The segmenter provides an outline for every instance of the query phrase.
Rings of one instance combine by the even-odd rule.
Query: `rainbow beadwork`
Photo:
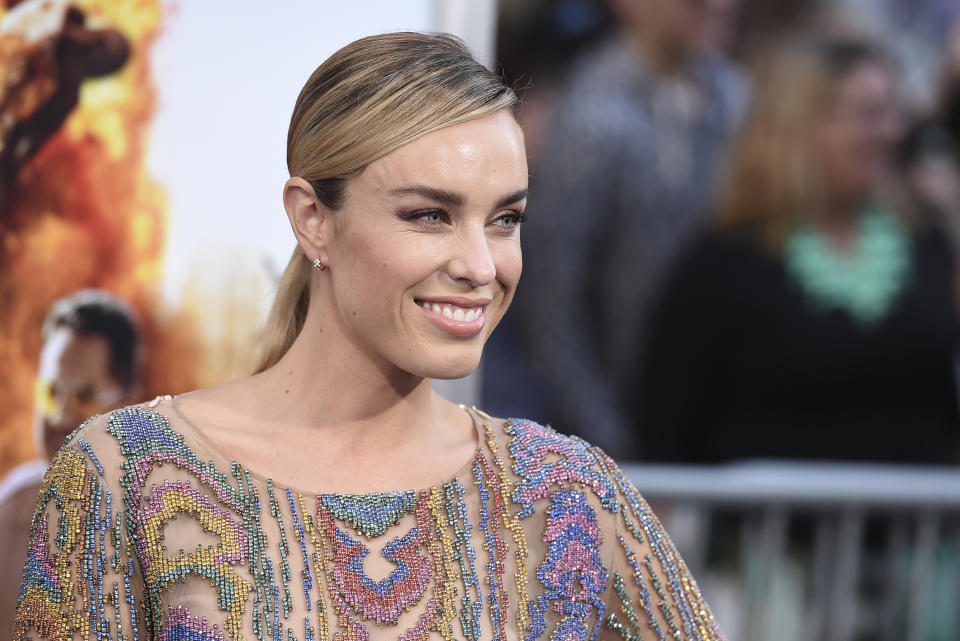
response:
[[[257,475],[238,462],[218,465],[187,428],[178,429],[160,401],[94,418],[78,428],[51,463],[37,500],[13,638],[194,641],[334,641],[454,639],[593,641],[599,638],[713,641],[723,639],[691,576],[652,512],[614,462],[587,443],[526,420],[498,421],[472,409],[478,428],[478,449],[463,474],[426,489],[374,494],[306,494]]]

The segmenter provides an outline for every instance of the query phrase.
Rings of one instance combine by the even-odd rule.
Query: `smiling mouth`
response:
[[[428,301],[418,301],[416,303],[427,310],[439,314],[448,319],[461,322],[471,322],[479,318],[483,314],[484,306],[464,307],[449,303],[432,303]]]

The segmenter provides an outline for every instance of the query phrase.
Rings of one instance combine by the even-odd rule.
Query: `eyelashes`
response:
[[[448,223],[450,220],[450,214],[446,210],[440,209],[430,209],[428,210],[419,210],[407,213],[400,214],[400,218],[407,221],[420,221],[429,224],[437,225],[443,223]]]
[[[505,214],[496,220],[502,220],[506,218],[513,218],[515,226],[519,226],[527,220],[527,215],[522,212],[513,212],[515,213]]]
[[[400,213],[398,216],[401,220],[436,227],[451,224],[452,216],[446,209],[438,208]],[[524,212],[510,211],[500,215],[491,222],[507,230],[512,230],[518,227],[527,220],[527,216]]]

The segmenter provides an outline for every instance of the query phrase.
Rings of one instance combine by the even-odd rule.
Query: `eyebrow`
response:
[[[467,200],[464,194],[459,192],[453,192],[423,185],[396,188],[389,193],[397,196],[408,195],[419,195],[450,207],[463,207]],[[524,188],[501,198],[495,203],[495,208],[501,208],[519,202],[527,197],[528,189]]]
[[[524,188],[506,196],[497,201],[495,208],[499,209],[516,203],[525,199],[528,194],[528,189]]]
[[[466,203],[466,198],[464,194],[431,187],[423,185],[415,185],[413,186],[398,188],[391,191],[391,195],[419,195],[429,199],[451,207],[461,207]]]

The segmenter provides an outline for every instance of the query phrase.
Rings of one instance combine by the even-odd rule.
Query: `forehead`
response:
[[[525,188],[527,184],[527,167],[522,130],[509,112],[501,111],[491,115],[442,128],[424,135],[370,164],[355,180],[355,187],[359,190],[385,191],[401,184],[421,184],[452,189],[464,193],[470,200],[501,197],[503,193]]]
[[[78,380],[100,381],[110,377],[110,346],[106,339],[101,336],[90,334],[80,334],[67,327],[59,327],[54,330],[44,344],[41,354],[39,371],[42,376],[49,379],[56,378]]]

